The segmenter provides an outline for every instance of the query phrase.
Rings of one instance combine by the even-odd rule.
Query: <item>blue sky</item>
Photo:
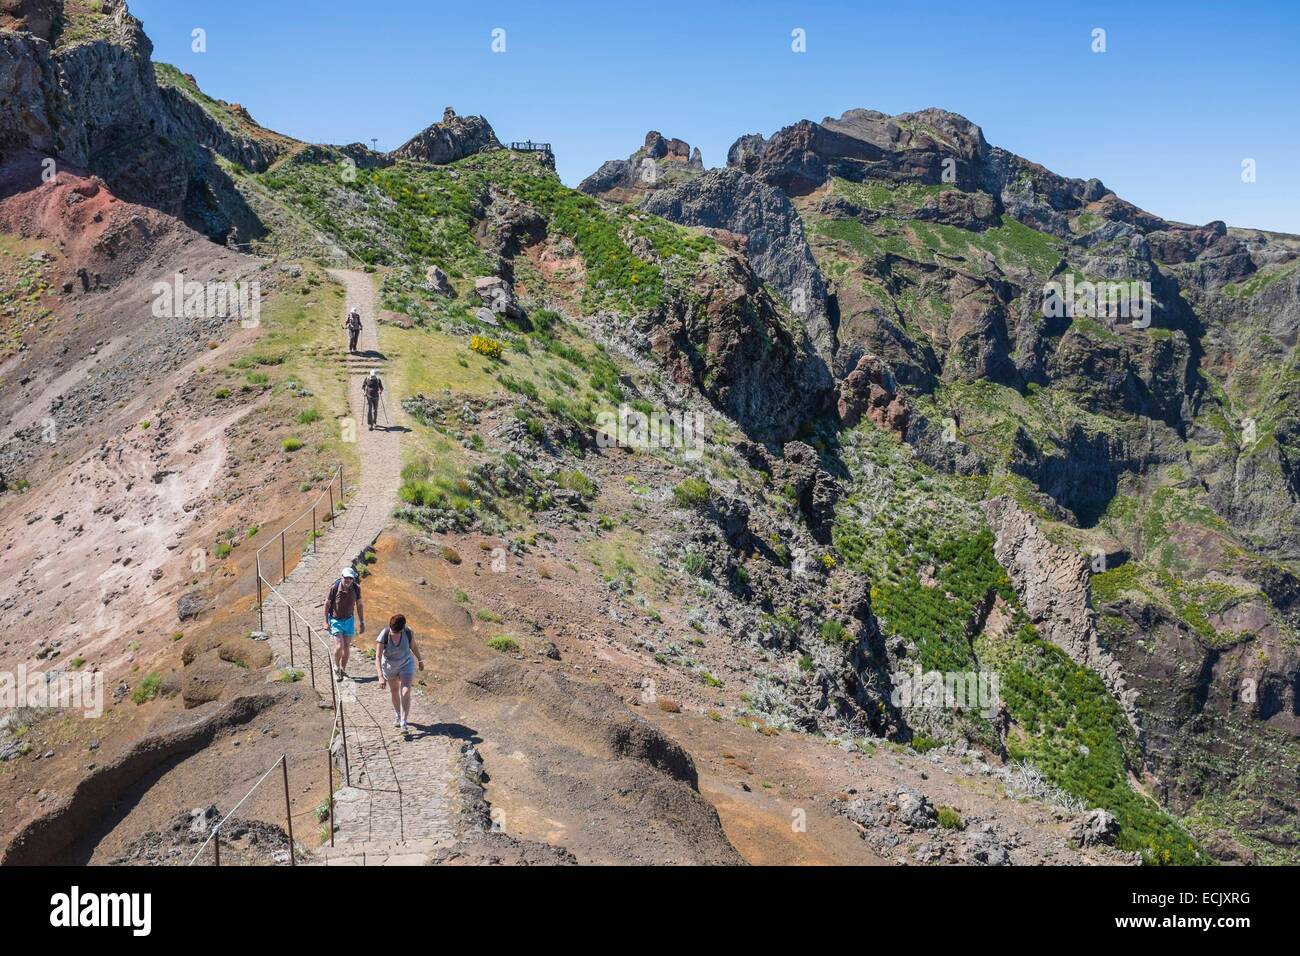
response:
[[[193,73],[208,94],[243,104],[262,124],[308,141],[340,143],[377,138],[381,149],[392,149],[440,116],[445,105],[487,117],[502,141],[530,138],[553,143],[563,181],[574,185],[605,159],[627,157],[651,128],[700,146],[707,166],[721,165],[735,137],[862,107],[894,113],[939,105],[980,123],[987,139],[1065,175],[1099,178],[1126,199],[1169,219],[1300,231],[1300,4],[1292,0],[1077,3],[1044,0],[808,3],[651,0],[608,2],[452,2],[437,0],[128,0],[155,45],[155,57]],[[806,30],[807,53],[791,52],[791,30]],[[206,30],[207,53],[191,51],[191,30]],[[1106,30],[1106,53],[1092,53],[1092,30]],[[491,52],[493,28],[505,30],[505,53]],[[1255,159],[1256,182],[1242,182],[1242,160]]]

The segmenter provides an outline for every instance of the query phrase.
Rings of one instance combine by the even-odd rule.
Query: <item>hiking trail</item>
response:
[[[346,721],[351,786],[344,785],[342,753],[336,754],[335,847],[324,845],[315,854],[324,865],[419,864],[433,850],[456,842],[458,809],[459,743],[431,730],[437,723],[429,697],[418,684],[414,685],[406,738],[394,727],[390,691],[376,680],[374,661],[364,656],[395,609],[367,601],[365,581],[361,581],[367,632],[355,636],[346,679],[337,686]],[[389,521],[401,482],[401,437],[405,417],[386,377],[386,358],[379,349],[376,298],[371,276],[360,271],[330,270],[331,276],[347,288],[343,314],[338,316],[338,342],[349,377],[348,393],[361,473],[347,478],[350,494],[331,531],[317,539],[317,551],[307,550],[278,591],[332,647],[332,641],[323,633],[325,596],[342,569],[375,541]],[[280,599],[268,596],[264,623],[273,649],[286,665],[289,659],[287,614]],[[361,382],[372,368],[384,379],[387,423],[382,410],[375,431],[367,429]],[[343,318],[351,305],[357,305],[363,322],[356,355],[347,354]],[[321,661],[324,651],[319,638],[314,646],[317,684],[328,700],[331,661]],[[295,629],[295,663],[303,668],[307,647]]]

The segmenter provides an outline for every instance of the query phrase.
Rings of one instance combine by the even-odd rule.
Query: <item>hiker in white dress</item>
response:
[[[378,634],[376,651],[377,673],[380,682],[388,684],[395,713],[394,726],[406,731],[411,699],[411,688],[417,669],[422,671],[424,667],[422,656],[414,644],[413,633],[407,626],[405,616],[397,613],[390,618],[389,625]]]

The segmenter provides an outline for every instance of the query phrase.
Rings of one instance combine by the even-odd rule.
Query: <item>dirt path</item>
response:
[[[346,723],[350,783],[337,790],[335,848],[319,853],[326,864],[412,863],[434,848],[450,846],[456,839],[459,744],[435,730],[439,723],[427,696],[418,686],[413,689],[410,728],[404,737],[394,726],[389,690],[377,681],[374,662],[364,654],[392,613],[400,609],[367,605],[367,632],[357,635],[346,678],[336,688]],[[301,560],[267,603],[266,626],[273,648],[286,664],[290,656],[286,601],[305,617],[314,631],[315,681],[328,700],[330,679],[323,606],[327,590],[343,568],[374,542],[389,520],[401,481],[400,437],[408,429],[397,398],[385,389],[386,411],[374,431],[366,426],[361,380],[372,368],[385,376],[385,358],[379,349],[375,295],[371,276],[361,272],[334,270],[330,274],[347,288],[347,304],[359,307],[363,323],[358,354],[344,357],[351,376],[349,395],[361,475],[345,477],[348,488],[346,509]],[[294,638],[295,664],[304,669],[307,646],[296,624]],[[339,344],[345,343],[340,315]]]

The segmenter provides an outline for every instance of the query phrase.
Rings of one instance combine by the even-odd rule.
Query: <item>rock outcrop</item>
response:
[[[62,11],[62,3],[58,0],[0,0],[0,30],[29,33],[48,42],[52,39]]]
[[[1011,579],[1028,617],[1046,640],[1063,650],[1073,661],[1095,671],[1122,706],[1141,743],[1142,733],[1137,707],[1137,691],[1129,690],[1120,663],[1100,644],[1089,589],[1089,568],[1082,554],[1054,543],[1043,534],[1032,517],[1007,496],[1000,496],[984,503],[984,512],[994,533],[994,554]]]
[[[696,277],[688,297],[675,297],[660,314],[647,316],[640,327],[650,348],[673,381],[695,387],[720,409],[738,422],[750,436],[762,441],[781,441],[793,436],[799,426],[823,409],[829,398],[833,378],[802,325],[784,323],[779,309],[743,256],[726,256]]]
[[[826,284],[806,240],[801,219],[788,198],[778,190],[734,169],[713,170],[675,186],[658,189],[643,198],[644,209],[678,224],[724,230],[744,237],[744,252],[758,276],[780,293],[793,314],[802,322],[820,355],[829,363],[835,354],[836,342],[826,302]]]
[[[703,173],[704,168],[699,148],[692,149],[684,140],[665,137],[657,131],[651,131],[646,134],[643,146],[626,159],[607,161],[594,173],[581,182],[578,189],[585,193],[618,202],[635,202],[648,193],[679,184]]]
[[[421,161],[436,165],[443,165],[487,150],[503,148],[490,125],[482,116],[458,116],[451,107],[446,107],[441,121],[430,126],[390,153],[390,157]]]
[[[902,440],[906,439],[910,413],[905,397],[891,387],[892,378],[874,357],[864,355],[849,374],[840,382],[837,410],[845,427],[852,428],[865,416],[877,425],[892,432]]]

